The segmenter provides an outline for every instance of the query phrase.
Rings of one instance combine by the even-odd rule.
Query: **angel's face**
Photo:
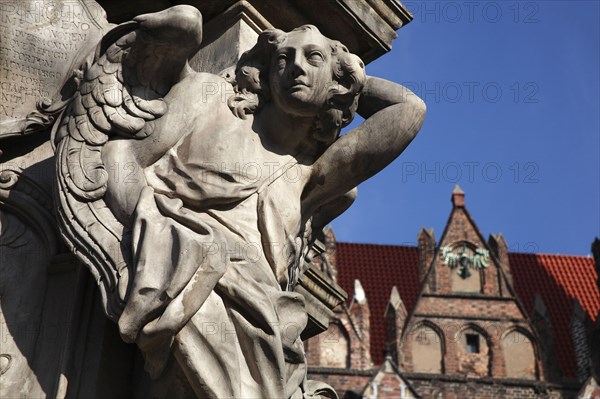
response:
[[[294,115],[311,117],[316,115],[323,107],[327,100],[328,86],[333,80],[331,46],[328,38],[313,30],[309,29],[290,32],[286,39],[274,53],[269,75],[269,82],[272,99],[275,104],[286,112]]]

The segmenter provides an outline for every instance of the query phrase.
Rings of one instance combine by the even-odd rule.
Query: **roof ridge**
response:
[[[595,259],[590,255],[562,254],[554,254],[539,252],[528,252],[508,251],[508,254],[522,255],[537,256],[545,256],[559,258],[569,258],[588,259],[592,261]],[[376,247],[392,247],[403,248],[418,249],[417,245],[390,244],[369,243],[359,242],[337,241],[336,244],[349,245],[369,246]]]
[[[337,241],[336,244],[349,245],[371,246],[380,247],[386,247],[403,248],[418,249],[418,245],[410,245],[392,244],[388,244],[366,243],[361,243],[351,242]]]

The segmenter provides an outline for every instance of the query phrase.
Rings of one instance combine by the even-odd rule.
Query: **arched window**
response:
[[[320,346],[320,366],[325,367],[345,368],[349,367],[349,339],[343,327],[337,323],[331,323],[327,332],[323,333],[319,342]]]
[[[482,377],[490,375],[491,366],[491,352],[487,336],[483,330],[475,325],[469,325],[458,333],[456,339],[457,345],[458,369],[460,373],[472,377]]]
[[[504,336],[502,343],[505,361],[506,374],[508,378],[529,379],[536,379],[536,359],[533,345],[528,335],[518,330],[512,330]]]
[[[441,335],[433,328],[427,324],[421,324],[411,335],[411,344],[413,367],[413,372],[432,373],[443,373],[443,348]]]

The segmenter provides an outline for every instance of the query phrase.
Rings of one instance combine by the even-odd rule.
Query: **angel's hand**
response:
[[[318,206],[342,195],[377,173],[399,156],[415,137],[423,123],[426,111],[425,103],[416,95],[401,85],[381,79],[369,77],[359,100],[358,112],[366,119],[364,123],[342,136],[329,147],[313,165],[310,183],[311,191],[303,202],[303,212],[308,215],[312,214]]]
[[[421,99],[414,93],[405,87],[399,84],[379,78],[368,76],[364,87],[360,97],[357,111],[363,118],[367,119],[377,112],[392,105],[404,103],[408,106],[420,107],[424,105]]]

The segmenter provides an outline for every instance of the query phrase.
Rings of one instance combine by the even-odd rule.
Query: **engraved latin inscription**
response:
[[[100,36],[101,27],[105,20],[103,11],[97,3],[85,1],[30,1],[16,0],[0,2],[0,121],[5,131],[10,122],[21,119],[34,110],[38,101],[53,96],[64,80],[77,65],[83,54],[89,47],[86,43],[95,43]]]

